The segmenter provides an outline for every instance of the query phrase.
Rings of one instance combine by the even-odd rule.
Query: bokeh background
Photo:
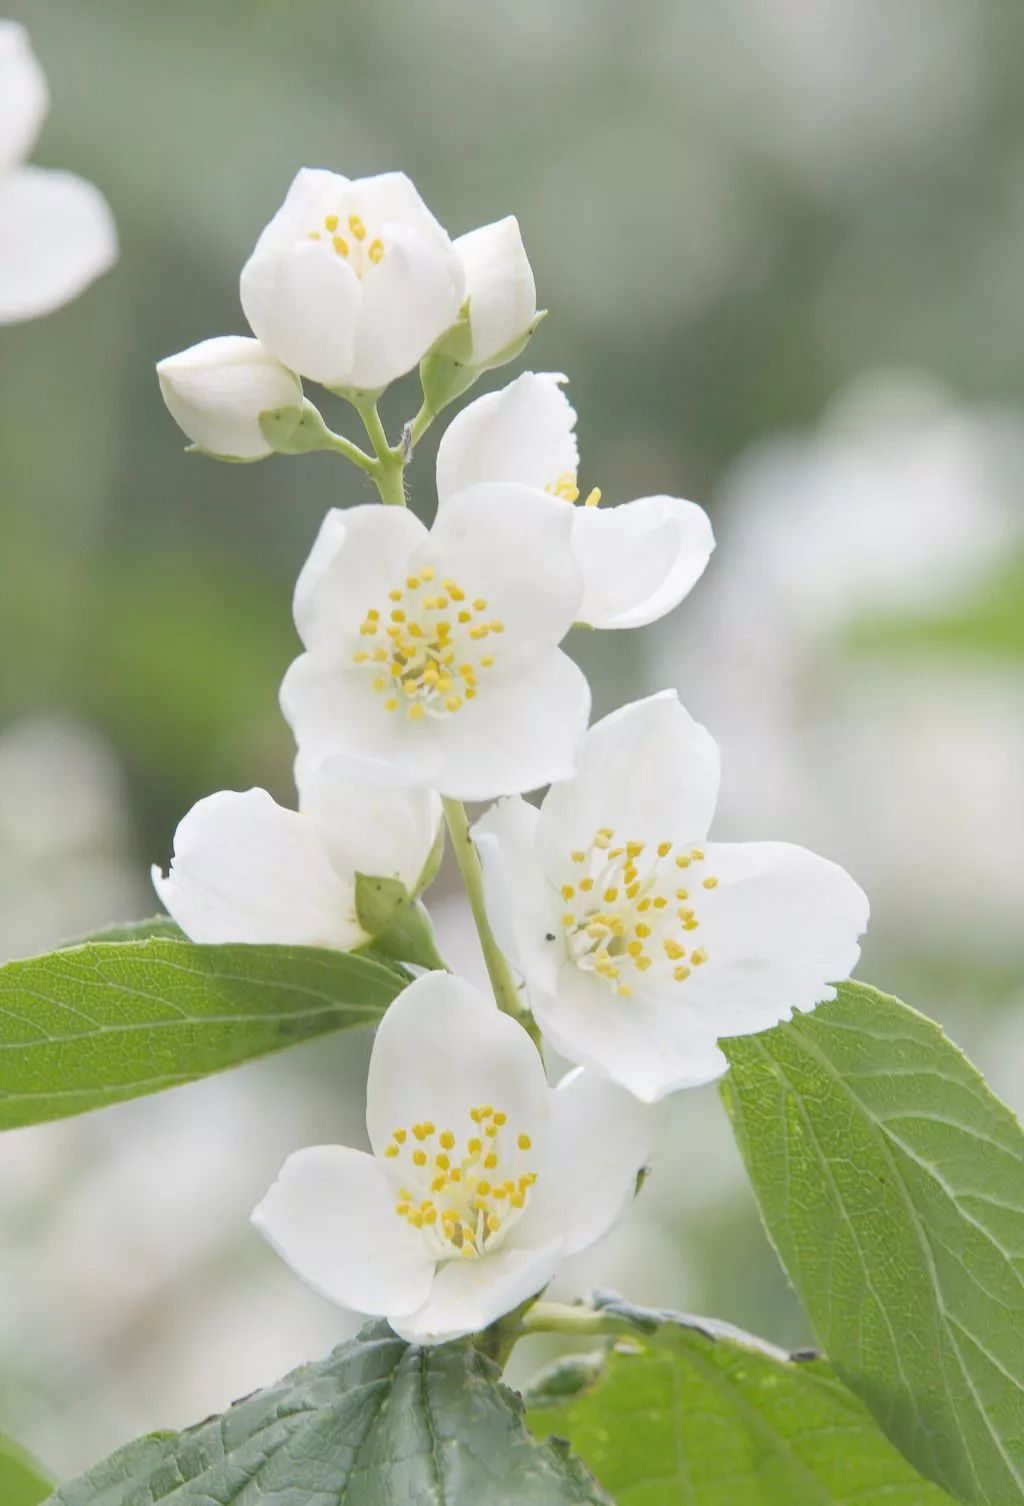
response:
[[[356,175],[403,167],[453,234],[511,211],[519,216],[549,316],[529,353],[533,367],[567,371],[580,417],[584,488],[600,483],[609,502],[665,490],[698,499],[712,511],[720,544],[705,579],[673,618],[639,634],[581,635],[572,645],[594,683],[597,711],[670,684],[722,742],[726,783],[717,835],[801,840],[847,865],[871,893],[874,915],[861,973],[944,1022],[1012,1104],[1023,1106],[1024,698],[1024,8],[985,0],[515,0],[173,0],[8,0],[7,12],[28,23],[55,97],[36,160],[76,168],[105,189],[120,223],[122,264],[75,305],[45,321],[0,331],[0,956],[28,954],[103,922],[154,912],[147,865],[167,858],[175,822],[205,792],[260,784],[289,799],[291,742],[276,708],[277,683],[297,647],[288,609],[293,582],[327,506],[366,499],[362,478],[331,457],[224,466],[186,456],[151,375],[155,359],[215,333],[242,331],[236,274],[298,165],[325,165]],[[0,1139],[0,1423],[61,1473],[79,1469],[139,1431],[191,1422],[329,1347],[351,1324],[300,1287],[247,1227],[248,1212],[290,1150],[317,1140],[360,1142],[366,1045],[349,1039],[305,1049],[169,1095]],[[633,1298],[716,1314],[788,1344],[806,1341],[806,1327],[765,1244],[714,1088],[681,1097],[657,1169],[629,1222],[567,1274],[564,1290],[616,1284]],[[445,943],[468,972],[480,967],[450,875],[434,893]],[[426,444],[412,473],[415,504],[429,514],[433,458]],[[392,427],[416,407],[412,379],[387,404]]]

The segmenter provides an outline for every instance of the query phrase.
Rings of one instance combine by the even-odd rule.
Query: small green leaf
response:
[[[303,1366],[281,1381],[183,1433],[140,1439],[54,1494],[47,1506],[256,1506],[471,1506],[611,1506],[580,1461],[553,1443],[537,1443],[525,1429],[520,1400],[500,1383],[498,1369],[466,1340],[427,1350],[406,1345],[384,1323],[373,1323],[323,1362]]]
[[[355,881],[356,910],[360,925],[373,937],[372,949],[380,955],[430,969],[444,969],[445,963],[438,952],[430,919],[424,907],[412,898],[399,880],[357,874]]]
[[[0,1433],[0,1503],[4,1506],[39,1506],[52,1491],[53,1485],[41,1468],[29,1455],[10,1439]]]
[[[95,931],[64,941],[61,945],[62,950],[92,942],[123,942],[145,940],[155,937],[183,940],[187,939],[184,932],[169,916],[161,914],[138,921],[113,924]]]
[[[314,948],[246,945],[202,946],[156,934],[148,939],[93,942],[0,966],[0,1130],[65,1117],[191,1081],[328,1032],[376,1021],[409,980],[403,969],[379,959]]]
[[[949,1506],[945,1493],[921,1479],[888,1443],[859,1401],[844,1389],[821,1359],[799,1360],[724,1325],[662,1313],[646,1313],[620,1305],[604,1309],[637,1329],[605,1353],[562,1360],[541,1375],[527,1393],[528,1418],[535,1433],[565,1436],[620,1506],[852,1506]]]
[[[1001,1506],[1024,1501],[1024,1136],[1014,1116],[991,1094],[980,1075],[934,1024],[898,1001],[862,984],[846,983],[836,1000],[763,1034],[721,1042],[733,1068],[722,1090],[771,1237],[837,1373],[865,1402],[881,1426],[916,1467],[964,1502]]]

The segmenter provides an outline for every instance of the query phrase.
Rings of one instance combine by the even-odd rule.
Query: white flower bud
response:
[[[537,316],[535,279],[523,244],[516,217],[510,216],[495,223],[481,227],[457,239],[454,245],[465,271],[472,347],[471,365],[484,366],[495,363],[495,358],[528,336]]]
[[[186,435],[202,450],[218,458],[253,461],[275,453],[260,428],[260,414],[280,410],[294,410],[296,426],[301,416],[303,397],[301,383],[294,373],[271,356],[256,339],[236,335],[212,338],[159,362],[156,368],[163,398],[171,414]]]

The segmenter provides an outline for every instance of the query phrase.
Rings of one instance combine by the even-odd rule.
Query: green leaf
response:
[[[604,1353],[560,1361],[540,1376],[526,1396],[532,1430],[565,1436],[620,1506],[881,1506],[949,1506],[946,1494],[921,1479],[889,1444],[858,1400],[842,1387],[823,1360],[792,1357],[726,1326],[674,1315],[611,1307],[604,1311],[625,1318],[625,1327],[644,1319],[634,1334]]]
[[[554,1443],[539,1444],[526,1432],[519,1398],[500,1384],[497,1368],[467,1341],[426,1349],[408,1346],[378,1321],[320,1363],[303,1366],[281,1381],[183,1433],[140,1439],[51,1496],[51,1506],[263,1506],[515,1506],[611,1506],[581,1463]]]
[[[432,926],[425,908],[412,898],[400,880],[357,874],[355,878],[356,910],[360,925],[373,937],[373,950],[384,956],[430,969],[443,969],[445,964],[437,949]]]
[[[156,936],[146,940],[93,942],[0,966],[0,1130],[37,1123],[105,1106],[190,1081],[332,1031],[376,1021],[409,980],[405,971],[374,958],[303,947],[229,945],[207,946]]]
[[[836,1371],[916,1467],[965,1502],[1007,1506],[1024,1500],[1024,1137],[1014,1116],[991,1093],[978,1073],[934,1024],[899,1002],[863,985],[847,982],[836,1000],[763,1034],[721,1042],[733,1068],[722,1089],[767,1228]]]
[[[122,942],[144,940],[156,937],[184,940],[186,935],[169,916],[161,914],[138,921],[113,924],[68,940],[61,944],[61,950],[91,942]]]
[[[13,1441],[0,1434],[0,1503],[4,1506],[38,1506],[50,1493],[53,1488],[52,1482],[33,1459]]]

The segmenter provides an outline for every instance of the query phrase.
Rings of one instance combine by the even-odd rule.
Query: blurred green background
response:
[[[640,634],[582,635],[571,645],[592,678],[597,711],[671,683],[723,743],[725,782],[719,835],[803,840],[847,865],[871,893],[874,916],[861,974],[944,1021],[1014,1105],[1024,1106],[1021,905],[1024,894],[1024,504],[1024,9],[954,0],[516,0],[287,0],[8,0],[8,13],[28,24],[55,101],[34,159],[75,169],[104,188],[120,225],[122,263],[77,303],[47,320],[0,330],[0,950],[15,956],[102,922],[152,912],[147,865],[167,860],[175,823],[201,794],[259,784],[289,800],[291,742],[275,704],[281,674],[296,651],[289,593],[326,507],[368,499],[364,479],[330,456],[229,467],[190,457],[159,399],[152,363],[209,335],[242,331],[237,272],[300,164],[357,175],[402,167],[452,233],[517,213],[549,316],[528,352],[531,367],[567,371],[580,417],[583,481],[614,501],[661,491],[699,499],[713,513],[720,544],[705,579],[674,617]],[[300,1288],[247,1228],[247,1214],[289,1150],[318,1138],[359,1143],[365,1047],[344,1042],[283,1058],[165,1097],[0,1140],[0,1424],[66,1473],[146,1429],[188,1423],[327,1347],[349,1322]],[[624,1287],[631,1297],[707,1311],[795,1345],[807,1332],[764,1243],[713,1088],[676,1103],[666,1150],[631,1220],[566,1279]],[[439,922],[454,956],[478,967],[450,877],[438,889]],[[425,444],[410,477],[419,511],[432,510],[432,444]],[[417,407],[413,378],[387,398],[391,430]]]

